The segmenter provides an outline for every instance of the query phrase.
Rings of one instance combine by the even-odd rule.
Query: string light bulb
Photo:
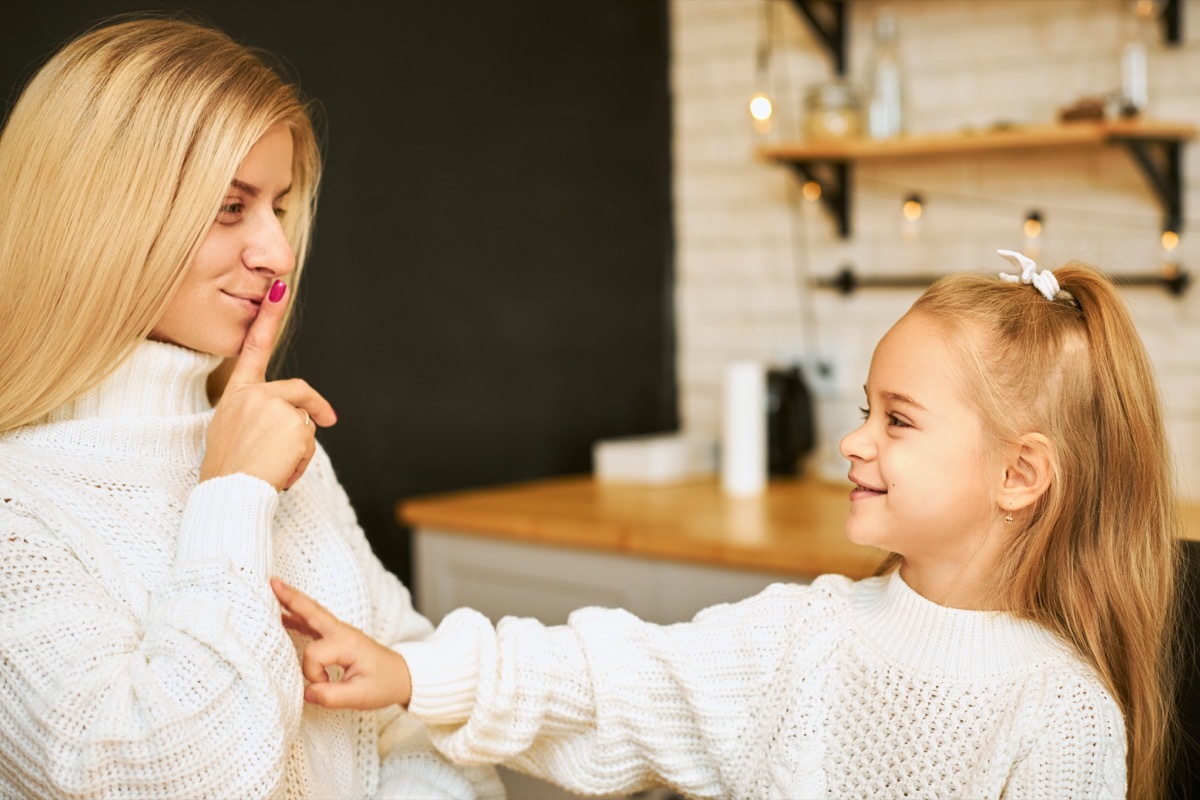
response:
[[[753,132],[758,136],[764,137],[772,131],[775,115],[775,105],[769,93],[771,52],[773,47],[773,15],[772,0],[763,0],[761,27],[755,61],[755,90],[747,102]]]
[[[754,132],[760,135],[764,135],[770,132],[774,111],[774,105],[771,99],[764,91],[754,92],[749,101],[748,106]]]
[[[1028,212],[1023,222],[1022,228],[1025,239],[1023,251],[1025,255],[1034,260],[1040,258],[1041,238],[1043,230],[1043,217],[1038,210]]]
[[[810,202],[814,202],[820,199],[822,192],[821,186],[818,182],[810,180],[805,182],[802,187],[802,195],[805,200]]]
[[[919,221],[923,214],[923,201],[920,195],[914,193],[905,197],[901,210],[903,221],[901,228],[901,238],[905,241],[913,241],[919,236]]]
[[[1180,239],[1179,234],[1172,230],[1166,230],[1161,233],[1162,259],[1162,274],[1167,277],[1172,278],[1179,274],[1179,255],[1177,251]]]

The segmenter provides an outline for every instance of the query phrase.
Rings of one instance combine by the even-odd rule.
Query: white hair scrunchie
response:
[[[1021,276],[1000,272],[999,277],[1005,281],[1015,283],[1031,284],[1048,300],[1053,301],[1058,294],[1060,289],[1059,283],[1051,270],[1045,268],[1038,273],[1036,263],[1024,255],[1014,251],[1000,249],[996,251],[1014,266],[1022,269]]]

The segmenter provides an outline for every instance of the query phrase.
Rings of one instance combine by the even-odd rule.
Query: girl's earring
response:
[[[1010,524],[1015,520],[1010,511],[1004,518],[1004,521],[1008,524]]]

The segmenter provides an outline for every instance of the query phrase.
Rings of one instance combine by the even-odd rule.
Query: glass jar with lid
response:
[[[851,138],[861,135],[863,123],[862,93],[852,84],[842,79],[834,79],[810,86],[805,94],[804,107],[804,131],[806,138],[816,141]]]

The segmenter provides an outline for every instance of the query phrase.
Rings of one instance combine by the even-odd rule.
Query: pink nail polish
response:
[[[270,302],[275,303],[279,302],[283,297],[287,288],[286,284],[281,280],[276,280],[272,285],[269,292],[268,298]]]

